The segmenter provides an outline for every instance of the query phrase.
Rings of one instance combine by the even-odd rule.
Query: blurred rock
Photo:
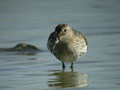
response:
[[[20,43],[15,46],[11,48],[0,48],[0,52],[9,51],[16,51],[29,52],[33,52],[44,51],[40,49],[33,45],[28,44],[24,43]]]
[[[39,49],[35,46],[28,44],[24,43],[20,43],[18,44],[14,47],[9,50],[22,51],[28,51],[37,50],[41,50]]]

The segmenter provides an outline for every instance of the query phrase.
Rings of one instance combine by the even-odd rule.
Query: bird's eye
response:
[[[68,29],[64,29],[64,32],[68,31],[66,30]]]

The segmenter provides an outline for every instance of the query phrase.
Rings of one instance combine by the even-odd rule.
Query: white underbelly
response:
[[[59,58],[60,61],[67,62],[72,62],[76,60],[78,58],[71,56],[63,56],[63,58],[62,56],[60,60]]]

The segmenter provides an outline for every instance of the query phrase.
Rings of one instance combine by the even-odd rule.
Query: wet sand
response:
[[[25,52],[14,52],[0,51],[0,90],[57,90],[55,89],[65,90],[67,87],[67,90],[119,90],[120,88],[120,39],[120,17],[119,19],[120,13],[120,0],[87,0],[83,1],[79,0],[74,1],[70,0],[63,1],[54,1],[56,0],[47,1],[37,0],[33,1],[25,0],[27,1],[21,0],[23,1],[12,0],[8,1],[4,0],[0,2],[0,48],[9,48],[19,43],[25,42],[36,46],[45,51],[31,53]],[[48,36],[54,29],[58,23],[66,23],[70,25],[74,29],[78,30],[84,34],[88,40],[88,52],[78,60],[75,62],[73,72],[69,67],[71,63],[66,63],[66,69],[67,70],[63,71],[61,66],[61,62],[54,57],[47,49],[46,45]]]

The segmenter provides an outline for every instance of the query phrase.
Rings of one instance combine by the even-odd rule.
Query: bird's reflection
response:
[[[81,87],[85,87],[89,84],[87,84],[88,79],[88,75],[86,74],[76,72],[72,72],[58,71],[54,71],[54,69],[52,74],[49,74],[49,76],[52,76],[51,79],[48,80],[48,85],[49,87],[64,88]]]

